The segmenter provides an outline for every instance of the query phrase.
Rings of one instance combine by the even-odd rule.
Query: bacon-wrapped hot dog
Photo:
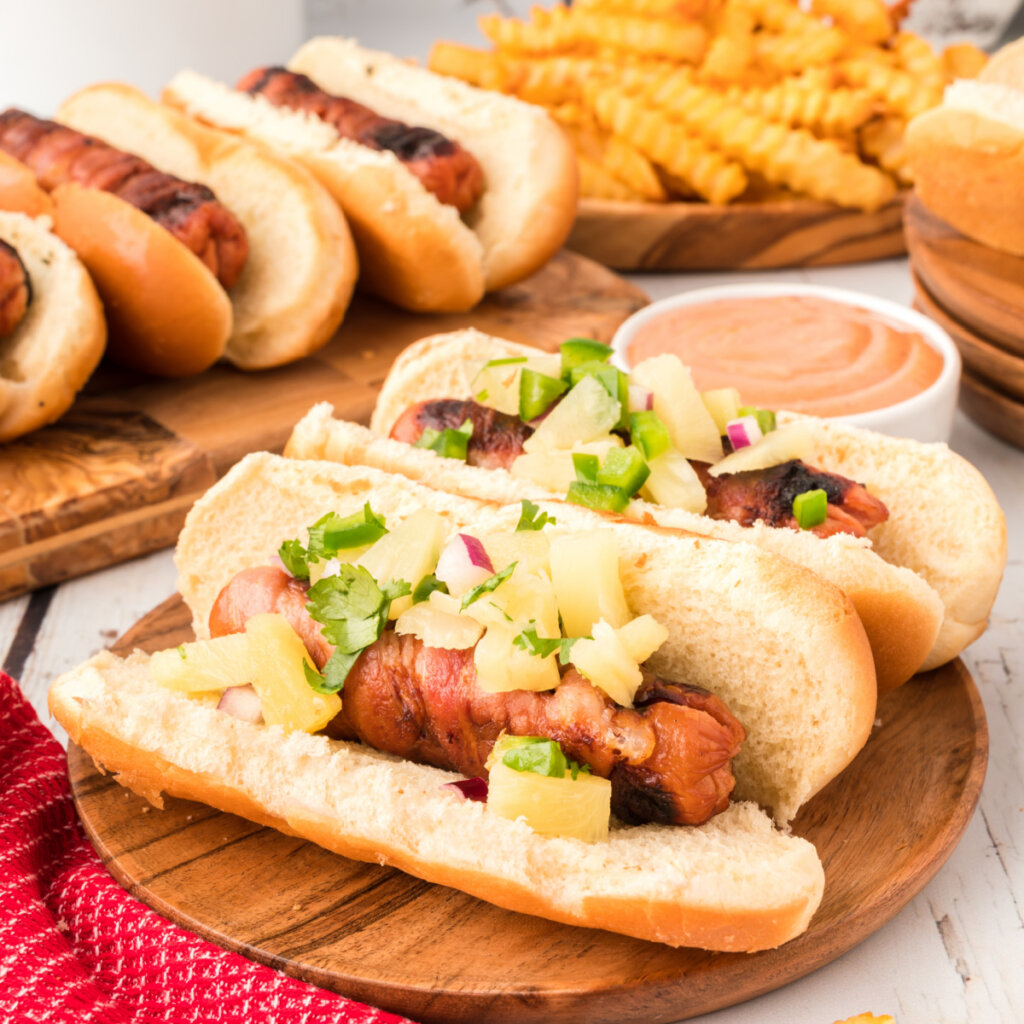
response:
[[[352,225],[361,264],[360,287],[410,310],[459,311],[471,308],[489,291],[507,286],[535,272],[564,242],[576,214],[576,173],[571,149],[562,132],[541,109],[419,69],[390,55],[363,49],[351,40],[320,38],[305,44],[286,68],[260,68],[243,77],[236,90],[188,71],[178,74],[163,92],[164,101],[211,125],[243,134],[298,159],[330,189]]]
[[[0,338],[5,337],[13,332],[24,316],[32,299],[31,282],[26,269],[15,248],[0,238]]]

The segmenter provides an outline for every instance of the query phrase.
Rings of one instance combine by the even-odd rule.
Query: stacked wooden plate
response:
[[[960,351],[964,366],[960,403],[966,414],[990,432],[1024,449],[1024,259],[992,249],[966,237],[931,212],[915,197],[910,198],[905,209],[905,231],[915,285],[915,306],[947,330]]]

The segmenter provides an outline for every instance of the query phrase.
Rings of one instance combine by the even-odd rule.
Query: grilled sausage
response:
[[[13,107],[0,114],[0,149],[30,167],[42,187],[49,190],[70,182],[112,193],[150,216],[184,244],[209,268],[226,290],[232,287],[242,272],[248,255],[248,242],[243,226],[208,187],[158,171],[143,159],[57,123],[37,118]]]
[[[12,333],[22,320],[32,300],[31,280],[26,269],[14,247],[0,239],[0,338],[6,337]]]
[[[514,691],[490,694],[478,688],[472,650],[429,649],[419,639],[386,631],[354,664],[345,683],[343,710],[327,729],[336,738],[357,739],[382,751],[472,776],[486,774],[485,763],[500,733],[544,736],[559,742],[568,757],[588,765],[595,774],[611,779],[613,813],[628,823],[700,824],[726,808],[734,783],[730,764],[744,738],[744,729],[720,700],[700,689],[647,676],[637,694],[638,710],[619,707],[572,668],[553,692]],[[262,567],[242,571],[222,589],[210,613],[211,636],[243,631],[247,617],[271,610],[283,614],[303,639],[320,668],[332,651],[305,608],[305,585],[278,568]]]
[[[479,200],[484,186],[483,172],[475,158],[457,143],[432,129],[410,126],[399,121],[382,117],[358,102],[326,93],[304,74],[291,72],[281,66],[255,69],[240,80],[236,88],[249,94],[262,96],[273,105],[310,113],[332,125],[340,136],[376,150],[389,150],[443,203],[454,206],[463,214]]]

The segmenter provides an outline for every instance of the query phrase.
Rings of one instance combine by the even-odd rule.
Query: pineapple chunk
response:
[[[484,365],[472,379],[472,397],[482,404],[507,414],[519,416],[520,411],[520,381],[523,369],[528,368],[542,374],[556,378],[561,377],[561,356],[539,353],[520,362],[505,363],[495,366]]]
[[[601,621],[593,626],[593,639],[580,639],[573,645],[570,659],[573,665],[596,686],[605,692],[613,701],[624,707],[632,707],[634,696],[642,681],[642,674],[637,662],[631,655],[618,632],[605,622]]]
[[[702,515],[708,506],[706,492],[696,472],[688,461],[679,451],[672,449],[654,458],[648,463],[650,474],[641,491],[641,497],[667,507],[681,508]]]
[[[249,678],[260,698],[264,721],[269,725],[279,725],[288,731],[316,732],[326,726],[341,709],[341,698],[336,694],[321,694],[312,689],[306,679],[303,663],[311,660],[301,638],[282,615],[274,613],[255,615],[246,624],[246,636],[249,641],[250,665]]]
[[[667,639],[669,634],[667,628],[650,615],[644,614],[627,623],[618,630],[619,637],[629,656],[639,664],[647,660]]]
[[[794,459],[806,460],[813,456],[814,443],[810,430],[804,422],[796,421],[771,431],[755,444],[739,449],[717,462],[709,471],[711,476],[764,469]]]
[[[731,387],[704,391],[701,396],[705,406],[714,420],[720,436],[726,435],[726,426],[728,422],[738,417],[742,399],[739,390]]]
[[[603,462],[611,449],[624,447],[622,437],[610,434],[593,441],[575,444],[569,449],[554,449],[522,454],[513,461],[510,471],[513,476],[522,479],[527,479],[552,491],[563,495],[577,478],[572,458],[574,453],[594,454]]]
[[[685,458],[710,463],[717,462],[722,456],[721,435],[711,414],[706,407],[692,379],[691,371],[675,356],[663,355],[644,360],[631,371],[631,382],[652,391],[654,410],[665,424],[673,444]]]
[[[550,552],[551,574],[558,606],[567,636],[589,636],[594,623],[602,619],[616,627],[625,624],[631,617],[619,574],[618,549],[614,535],[609,531],[597,530],[556,537],[552,540]]]
[[[488,556],[494,566],[502,568],[514,562],[518,563],[516,572],[522,570],[547,572],[549,567],[550,540],[544,531],[523,531],[521,532],[503,532],[486,535],[480,537]]]
[[[432,600],[433,596],[445,597],[449,596],[435,592],[428,601],[411,606],[398,617],[395,623],[395,632],[399,634],[410,634],[419,638],[427,647],[447,649],[467,649],[473,647],[482,635],[484,627],[478,622],[466,615],[455,613],[445,610]]]
[[[530,454],[551,449],[571,449],[575,444],[594,441],[604,438],[618,423],[621,415],[620,402],[612,397],[597,379],[587,375],[574,386],[524,443],[524,450]]]
[[[609,830],[611,787],[609,780],[580,772],[575,780],[569,774],[560,778],[540,775],[529,771],[518,771],[498,761],[489,772],[487,807],[489,811],[512,820],[522,818],[533,830],[543,835],[580,839],[589,843],[607,840]]]
[[[242,685],[250,681],[249,641],[244,632],[202,641],[182,644],[178,647],[154,653],[150,659],[150,668],[155,679],[167,688],[187,693],[220,691],[232,686]]]
[[[514,645],[513,640],[520,631],[519,627],[506,624],[490,625],[476,646],[474,656],[478,685],[486,692],[494,693],[520,689],[535,691],[551,690],[558,686],[560,679],[556,654],[543,658],[533,655]]]
[[[433,572],[436,567],[447,530],[444,519],[436,513],[422,508],[382,537],[359,558],[356,564],[365,567],[381,586],[391,580],[404,580],[414,587],[425,576]],[[409,595],[392,600],[388,618],[395,618],[412,606],[412,599]]]

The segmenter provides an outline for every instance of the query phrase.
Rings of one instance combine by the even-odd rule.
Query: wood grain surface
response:
[[[387,369],[402,347],[425,335],[471,326],[550,349],[574,334],[609,340],[618,324],[648,301],[641,290],[585,258],[564,252],[529,280],[489,296],[471,313],[437,316],[410,314],[368,297],[358,297],[334,339],[317,354],[284,368],[247,374],[223,364],[189,380],[159,381],[104,365],[61,422],[0,447],[0,600],[173,544],[192,502],[238,459],[252,450],[281,451],[293,425],[316,401],[331,400],[340,416],[366,422]]]
[[[960,406],[967,415],[986,431],[1024,450],[1024,404],[997,390],[987,383],[965,372],[961,379]]]
[[[902,227],[902,197],[873,213],[845,209],[828,203],[801,199],[722,205],[702,203],[640,203],[591,199],[583,199],[568,245],[573,250],[615,269],[660,271],[758,269],[853,263],[900,256],[906,251]]]
[[[968,326],[953,318],[932,296],[918,277],[914,275],[915,291],[914,306],[944,329],[950,336],[960,352],[965,370],[971,375],[1014,400],[1024,402],[1024,356],[1019,356],[999,347],[975,332]]]
[[[933,298],[954,318],[975,334],[1015,355],[1024,357],[1024,259],[990,248],[963,235],[932,212],[913,194],[906,204],[904,221],[908,247],[914,272]]]
[[[806,806],[794,823],[794,831],[815,843],[827,871],[825,898],[807,933],[777,950],[749,955],[680,950],[597,931],[570,927],[504,911],[445,887],[431,885],[396,871],[343,859],[323,849],[195,803],[170,799],[160,812],[96,771],[89,757],[76,747],[69,748],[69,769],[76,803],[88,833],[109,870],[132,893],[166,916],[217,943],[298,977],[432,1024],[444,1022],[602,1022],[654,1024],[696,1016],[773,990],[832,961],[891,919],[940,868],[964,832],[979,797],[987,760],[988,733],[981,701],[970,675],[959,661],[914,679],[884,697],[878,709],[879,725],[852,766]],[[190,637],[187,610],[174,597],[146,616],[118,642],[117,650],[166,648]]]

